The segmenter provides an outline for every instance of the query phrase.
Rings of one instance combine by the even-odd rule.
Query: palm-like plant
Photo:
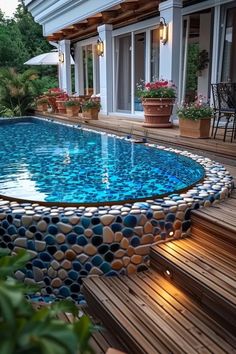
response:
[[[0,71],[0,114],[4,116],[21,116],[25,115],[32,106],[35,97],[37,93],[35,89],[35,84],[34,82],[37,77],[36,71],[29,69],[22,73],[17,73],[14,69],[10,68],[2,68]]]
[[[0,252],[0,332],[1,354],[91,354],[93,352],[88,343],[91,333],[92,327],[88,318],[84,316],[78,321],[74,323],[65,323],[57,318],[58,313],[67,312],[77,315],[78,309],[72,302],[66,301],[55,302],[53,305],[42,307],[39,311],[34,310],[30,303],[26,300],[25,295],[26,290],[24,285],[19,283],[14,279],[13,275],[16,270],[23,267],[29,258],[26,253],[20,253],[14,256],[9,256],[4,252]]]

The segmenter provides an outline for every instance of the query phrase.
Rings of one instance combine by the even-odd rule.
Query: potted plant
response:
[[[66,107],[66,114],[71,117],[76,116],[78,116],[78,114],[80,110],[80,102],[76,100],[69,100],[64,102],[64,106]]]
[[[170,121],[170,117],[172,113],[173,105],[175,100],[176,94],[176,88],[174,84],[170,81],[164,80],[155,81],[146,83],[142,83],[137,86],[137,96],[141,98],[142,103],[144,110],[144,118],[145,116],[144,126],[148,127],[157,128],[168,128],[172,126],[172,124]]]
[[[84,103],[82,105],[82,114],[83,118],[96,120],[97,118],[98,120],[98,114],[100,110],[101,107],[100,102],[95,101],[91,99],[84,101]]]
[[[209,138],[210,131],[211,119],[213,112],[212,108],[208,104],[203,102],[201,96],[197,101],[190,103],[184,103],[183,105],[179,106],[177,110],[177,114],[179,118],[179,122],[180,136],[186,137],[197,138]]]
[[[69,97],[68,97],[67,93],[63,93],[65,92],[61,93],[61,94],[57,96],[56,101],[57,108],[58,112],[62,114],[66,114],[66,108],[64,104],[67,100],[68,102]]]
[[[40,111],[44,112],[47,111],[48,107],[48,99],[45,97],[41,97],[39,98],[38,98],[36,102],[37,106],[37,110]]]

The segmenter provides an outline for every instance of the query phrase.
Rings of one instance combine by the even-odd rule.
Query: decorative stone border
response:
[[[154,144],[146,144],[146,145],[192,158],[205,168],[205,179],[184,193],[180,194],[172,194],[164,198],[129,204],[106,206],[53,207],[43,206],[37,203],[21,203],[0,199],[0,247],[9,248],[12,252],[16,252],[20,249],[27,249],[31,256],[25,270],[19,270],[15,273],[17,278],[29,284],[36,283],[40,286],[42,295],[51,294],[57,296],[71,298],[79,302],[84,301],[80,291],[83,277],[107,274],[108,275],[130,274],[147,268],[149,249],[153,243],[184,237],[190,230],[190,215],[191,209],[197,209],[202,206],[209,206],[229,196],[233,187],[233,181],[228,171],[221,165],[207,158],[183,151]],[[126,138],[116,137],[122,139]]]

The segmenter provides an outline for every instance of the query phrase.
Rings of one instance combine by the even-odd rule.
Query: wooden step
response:
[[[125,343],[129,354],[155,354],[160,353],[165,354],[169,353],[177,354],[210,353],[214,354],[227,353],[236,353],[236,338],[227,331],[204,311],[200,305],[154,270],[150,269],[149,271],[128,276],[112,277],[92,277],[84,280],[83,290],[90,309],[96,316],[100,318],[106,327],[121,340]]]
[[[202,233],[204,233],[204,238],[212,242],[214,238],[215,243],[230,245],[236,248],[236,191],[234,190],[230,198],[220,203],[214,205],[209,208],[201,208],[200,210],[196,210],[192,211],[191,215],[192,227],[192,237],[198,238],[202,238]]]
[[[228,326],[229,330],[236,331],[236,262],[235,251],[231,246],[223,247],[205,240],[190,237],[184,240],[178,240],[159,245],[152,247],[150,255],[151,259],[151,265],[161,273],[165,274],[170,271],[170,280],[188,292],[222,319]]]

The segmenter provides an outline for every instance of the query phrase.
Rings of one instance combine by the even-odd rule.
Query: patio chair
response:
[[[230,132],[231,134],[231,143],[236,137],[236,83],[218,83],[216,84],[211,84],[213,97],[214,113],[212,131],[212,135],[215,140],[218,129],[221,128],[220,124],[223,123],[224,132],[223,141],[225,141],[227,133]]]

